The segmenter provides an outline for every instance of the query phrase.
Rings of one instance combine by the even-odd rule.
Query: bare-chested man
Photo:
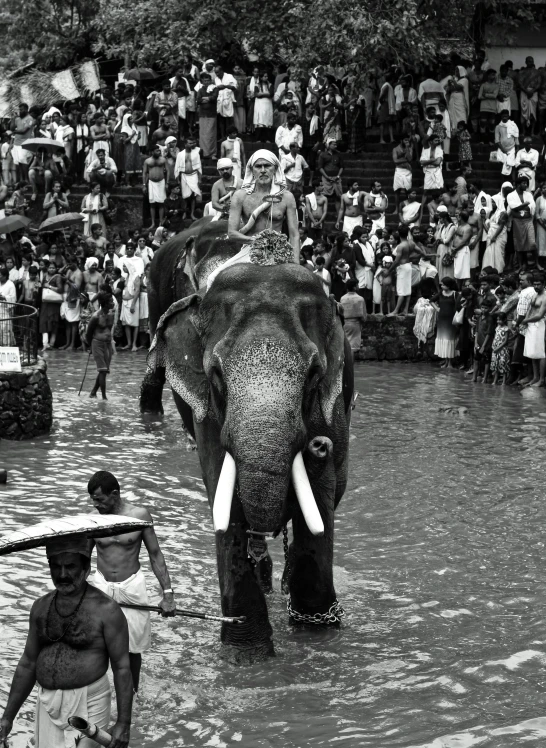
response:
[[[388,274],[391,275],[396,269],[396,292],[398,297],[396,306],[392,313],[385,316],[407,315],[409,311],[409,307],[412,289],[412,260],[411,255],[415,248],[414,243],[408,238],[410,229],[406,226],[400,226],[399,231],[401,242],[395,249],[395,259],[391,266]],[[404,311],[400,311],[404,304]]]
[[[0,745],[5,746],[15,718],[36,683],[39,687],[36,708],[35,748],[63,748],[73,744],[79,733],[72,732],[66,722],[68,716],[82,716],[112,734],[111,748],[127,748],[129,740],[132,702],[132,682],[129,661],[127,624],[119,605],[86,581],[90,571],[91,542],[85,538],[54,538],[45,545],[51,576],[55,590],[38,599],[32,606],[25,649],[16,669],[6,707],[0,723]],[[109,729],[111,694],[107,671],[110,663],[113,672],[118,714],[116,724]],[[80,748],[91,748],[97,743],[84,737],[78,744]]]
[[[234,192],[239,189],[242,183],[240,179],[234,175],[234,165],[230,158],[225,157],[218,160],[217,164],[217,168],[221,178],[213,184],[211,192],[211,200],[212,206],[220,215],[223,220],[228,218],[231,199]]]
[[[454,257],[454,276],[458,283],[460,289],[462,289],[465,280],[469,280],[471,276],[470,259],[470,249],[469,244],[474,232],[472,227],[468,222],[469,217],[467,211],[460,211],[459,216],[458,225],[452,240],[452,253]]]
[[[143,541],[149,555],[151,567],[163,590],[163,598],[159,605],[164,616],[174,615],[175,603],[169,573],[153,527],[142,530],[96,540],[97,552],[97,570],[91,583],[118,602],[148,605],[145,577],[140,567],[139,556]],[[133,517],[150,521],[152,517],[146,508],[129,503],[121,497],[119,484],[114,475],[106,471],[99,471],[93,475],[88,484],[88,491],[95,507],[100,514],[113,514]],[[138,691],[142,658],[142,652],[150,647],[151,640],[150,617],[146,611],[123,609],[129,628],[129,657],[134,690]]]
[[[527,326],[525,335],[524,356],[532,361],[533,377],[531,381],[527,382],[524,386],[546,386],[545,381],[546,358],[545,343],[546,292],[544,274],[536,271],[532,276],[535,295],[532,300],[524,322]]]
[[[112,295],[104,290],[97,295],[97,300],[100,306],[98,311],[94,312],[89,321],[86,333],[86,345],[90,348],[97,367],[97,379],[90,393],[90,398],[95,398],[100,387],[103,401],[107,399],[106,392],[106,377],[110,370],[110,364],[112,356],[112,330],[114,323],[114,313]]]
[[[318,179],[313,182],[313,193],[306,195],[305,200],[307,227],[310,238],[315,242],[320,241],[324,230],[324,223],[328,209],[328,200],[324,193],[322,182]]]
[[[228,230],[229,237],[247,241],[266,229],[282,232],[283,223],[286,219],[289,240],[293,250],[294,263],[299,264],[299,255],[300,243],[298,227],[297,207],[293,194],[284,189],[284,175],[279,161],[273,153],[262,148],[253,154],[248,162],[243,187],[234,194],[231,203]],[[241,219],[245,223],[241,228]]]
[[[456,214],[457,210],[461,207],[457,190],[457,185],[453,182],[441,195],[437,205],[444,205],[447,209],[449,215],[453,218]]]
[[[95,122],[90,128],[90,138],[93,144],[92,149],[95,154],[100,150],[104,150],[106,154],[110,154],[110,141],[112,136],[103,114],[98,113],[95,117]]]
[[[142,178],[143,180],[143,192],[148,194],[152,224],[150,228],[152,229],[163,224],[166,197],[167,164],[166,160],[162,155],[160,146],[156,144],[152,152],[152,155],[144,161]],[[156,223],[157,213],[159,214],[159,223]]]
[[[354,181],[347,192],[342,195],[337,221],[335,225],[336,230],[340,230],[341,222],[343,221],[341,230],[348,235],[349,240],[352,236],[353,231],[356,226],[362,226],[363,217],[362,214],[362,200],[365,193],[360,191],[358,182]]]

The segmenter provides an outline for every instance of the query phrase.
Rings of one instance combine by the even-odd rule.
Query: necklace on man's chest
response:
[[[63,615],[58,611],[56,603],[58,592],[56,591],[51,600],[48,609],[45,626],[45,634],[48,640],[52,643],[56,643],[62,640],[76,617],[85,597],[89,585],[86,583],[85,589],[76,607],[73,612],[67,615]],[[48,633],[51,608],[54,603],[55,606],[55,610],[59,618],[69,618],[68,622],[60,637],[56,638],[52,638]]]

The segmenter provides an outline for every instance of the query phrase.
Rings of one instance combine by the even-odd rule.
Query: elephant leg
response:
[[[254,563],[248,558],[247,549],[248,536],[246,532],[248,525],[243,521],[231,522],[226,533],[216,535],[218,569],[223,616],[246,616],[246,621],[242,624],[222,624],[221,641],[251,656],[261,656],[274,655],[271,626],[269,622],[266,602]]]
[[[262,590],[266,594],[273,592],[272,578],[273,564],[269,552],[256,566],[255,570],[258,581]]]
[[[163,389],[165,382],[165,368],[159,367],[153,371],[147,371],[145,375],[141,386],[140,403],[140,410],[144,413],[163,413],[162,398]]]
[[[298,507],[292,517],[294,540],[290,547],[288,562],[289,567],[288,582],[292,610],[301,615],[326,614],[336,599],[333,578],[334,499],[336,484],[335,470],[333,460],[333,446],[330,438],[317,436],[310,441],[304,454],[304,460],[315,499],[324,523],[324,535],[319,537],[311,534]],[[292,622],[304,622],[295,615],[291,615]],[[324,621],[324,623],[335,623],[338,621]]]

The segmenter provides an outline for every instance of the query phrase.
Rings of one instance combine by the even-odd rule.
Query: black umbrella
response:
[[[133,80],[137,81],[150,80],[154,80],[161,77],[151,69],[147,68],[134,68],[126,72],[124,76],[125,80]]]

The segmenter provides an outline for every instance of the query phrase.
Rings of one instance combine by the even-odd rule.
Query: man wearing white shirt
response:
[[[233,125],[234,107],[238,88],[238,84],[233,75],[226,73],[220,65],[216,65],[214,82],[218,92],[217,106],[218,118],[219,134],[222,141],[227,135],[227,131],[229,126]]]
[[[288,111],[286,124],[280,125],[277,129],[275,137],[275,143],[279,150],[279,159],[283,154],[289,154],[291,143],[296,142],[301,149],[303,142],[303,134],[301,126],[296,123],[296,114]]]
[[[529,191],[534,194],[535,188],[535,173],[539,158],[539,152],[535,149],[532,148],[532,137],[525,137],[523,141],[524,147],[517,152],[515,162],[515,166],[518,171],[518,174],[523,174],[527,176],[529,180]]]
[[[281,166],[285,174],[286,178],[287,189],[291,192],[301,192],[303,188],[303,171],[309,168],[308,164],[299,152],[299,147],[297,142],[290,143],[290,149],[288,154],[281,152],[280,156]]]
[[[92,160],[88,168],[91,183],[96,182],[100,184],[102,190],[108,198],[109,192],[112,189],[116,182],[117,166],[114,159],[106,155],[105,149],[99,148],[96,152],[97,159]]]

